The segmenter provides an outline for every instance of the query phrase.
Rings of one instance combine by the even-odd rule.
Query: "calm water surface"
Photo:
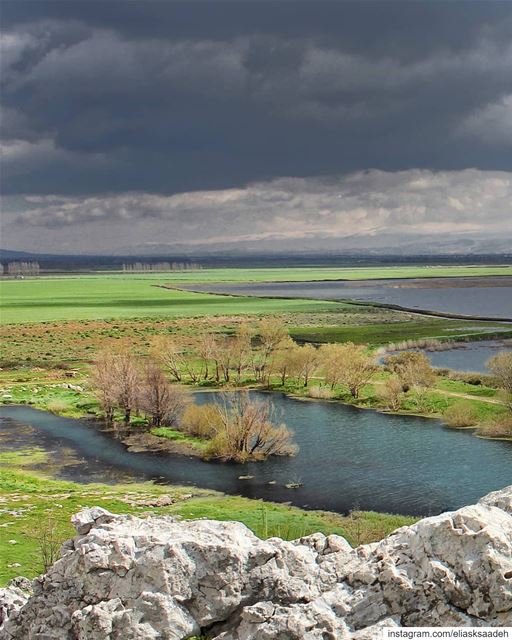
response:
[[[484,373],[489,374],[486,364],[490,358],[500,352],[512,350],[510,345],[498,341],[481,341],[462,343],[457,348],[440,351],[424,351],[434,367],[447,368],[458,371]]]
[[[82,460],[80,464],[62,467],[58,476],[82,481],[127,479],[156,479],[162,482],[193,485],[246,496],[284,502],[289,501],[299,506],[345,512],[353,508],[421,515],[437,513],[473,502],[488,492],[512,484],[512,443],[479,439],[467,432],[447,430],[435,420],[385,415],[327,402],[306,402],[274,394],[274,402],[288,426],[295,431],[295,440],[301,449],[294,458],[276,457],[261,463],[238,464],[210,463],[184,456],[129,453],[125,447],[87,422],[63,418],[27,407],[0,407],[0,434],[20,432],[24,429],[31,432],[30,446],[37,444],[57,453],[73,451]],[[216,394],[198,394],[198,402],[211,402]],[[284,484],[298,480],[304,484],[298,489],[286,489]],[[239,476],[253,475],[251,480],[240,480]]]
[[[194,290],[241,295],[269,296],[298,298],[302,297],[327,300],[348,299],[363,301],[372,301],[384,304],[396,305],[407,308],[478,317],[489,317],[512,320],[512,278],[503,278],[498,281],[501,286],[483,286],[478,278],[472,278],[470,287],[467,278],[459,285],[448,286],[446,281],[435,280],[431,285],[423,280],[388,280],[357,282],[340,281],[320,282],[256,283],[242,285],[232,285],[226,284],[194,286]]]

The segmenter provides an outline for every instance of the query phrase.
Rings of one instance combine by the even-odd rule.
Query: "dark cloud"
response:
[[[165,196],[216,189],[232,189],[285,176],[312,178],[375,169],[394,172],[418,168],[448,172],[474,167],[484,171],[512,171],[512,4],[505,2],[404,2],[258,1],[228,2],[87,1],[3,0],[2,83],[3,192],[7,195],[59,195],[87,199],[136,192]]]

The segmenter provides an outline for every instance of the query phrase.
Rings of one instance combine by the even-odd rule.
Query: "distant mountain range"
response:
[[[412,235],[402,236],[398,239],[394,233],[370,235],[354,235],[343,237],[323,236],[296,238],[273,236],[262,239],[252,239],[211,243],[184,244],[159,242],[129,245],[113,248],[109,257],[130,258],[156,258],[167,257],[196,259],[203,257],[228,257],[267,256],[274,258],[281,256],[312,256],[316,255],[343,256],[376,256],[455,255],[512,254],[512,237],[506,235],[502,237],[475,235],[439,235],[428,237],[421,235]],[[2,261],[33,258],[53,258],[57,256],[31,252],[0,249],[0,253]],[[88,255],[84,254],[75,254],[75,258]]]
[[[120,269],[124,263],[131,263],[138,261],[153,263],[159,261],[196,262],[206,267],[238,267],[331,266],[370,266],[400,264],[512,264],[512,250],[484,252],[465,251],[440,253],[425,251],[429,248],[421,245],[415,253],[407,251],[400,253],[396,250],[386,252],[382,249],[355,250],[342,252],[334,249],[325,249],[321,252],[309,250],[291,252],[281,251],[258,253],[254,248],[243,250],[238,244],[236,249],[210,247],[210,251],[186,253],[182,247],[162,245],[152,246],[153,252],[128,253],[116,255],[91,255],[87,254],[73,255],[42,254],[4,249],[0,249],[0,262],[4,264],[13,261],[37,261],[43,270],[52,271],[86,271],[102,269]]]
[[[285,254],[289,255],[322,254],[352,255],[357,254],[386,255],[491,254],[512,254],[512,238],[480,237],[463,237],[437,236],[433,238],[425,238],[425,236],[409,236],[397,242],[397,237],[391,234],[386,236],[381,234],[373,236],[352,236],[344,238],[328,237],[285,239],[279,237],[253,240],[208,244],[176,244],[156,243],[127,246],[120,248],[115,254],[146,256],[173,254],[193,256],[224,255],[245,255],[249,254],[270,255]]]

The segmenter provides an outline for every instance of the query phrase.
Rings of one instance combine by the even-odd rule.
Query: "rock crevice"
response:
[[[181,640],[205,633],[217,640],[318,640],[379,638],[381,626],[512,626],[512,486],[484,497],[478,504],[425,519],[412,526],[403,527],[380,542],[352,549],[341,536],[316,534],[290,542],[277,538],[261,541],[241,523],[202,520],[181,522],[169,517],[140,518],[114,515],[98,507],[84,510],[72,518],[78,535],[63,545],[62,556],[45,575],[33,581],[30,593],[15,586],[0,590],[0,638],[7,640],[157,640]]]

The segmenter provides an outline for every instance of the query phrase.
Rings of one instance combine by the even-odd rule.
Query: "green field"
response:
[[[128,277],[132,279],[162,279],[167,282],[183,283],[252,282],[273,282],[323,280],[345,280],[413,278],[486,276],[512,276],[512,265],[482,266],[420,266],[338,267],[288,267],[266,268],[210,268],[201,270],[181,271],[176,271],[164,273],[136,273],[128,275],[118,272],[116,277]],[[95,277],[116,276],[115,272],[99,272],[98,274],[86,277]],[[63,276],[50,276],[54,278]],[[85,276],[75,275],[80,278]]]
[[[340,308],[342,303],[310,300],[257,299],[249,297],[234,297],[178,291],[162,288],[166,284],[233,282],[293,281],[319,280],[430,277],[512,275],[512,266],[484,267],[451,267],[307,268],[245,269],[208,269],[197,271],[141,275],[105,274],[82,276],[57,276],[20,280],[4,280],[0,282],[0,296],[2,303],[1,320],[3,324],[59,320],[106,319],[144,317],[198,317],[209,315],[289,313]]]
[[[512,276],[512,266],[508,265],[499,266],[421,266],[357,267],[289,267],[267,268],[214,268],[188,272],[178,271],[165,274],[152,274],[148,277],[158,277],[162,276],[171,282],[261,282],[324,280],[360,280],[364,279],[399,278],[463,277],[468,276]],[[137,277],[147,277],[145,274]]]
[[[323,301],[263,299],[247,297],[235,297],[187,292],[162,288],[167,279],[164,275],[157,278],[141,278],[125,276],[103,276],[97,277],[32,279],[0,282],[0,296],[2,301],[1,320],[4,324],[48,321],[55,320],[73,320],[148,317],[202,317],[210,315],[261,314],[326,310],[335,307],[341,308],[342,304]]]
[[[477,326],[475,321],[452,320],[427,317],[411,322],[389,322],[343,326],[324,326],[290,327],[290,334],[293,339],[299,342],[310,342],[315,344],[351,341],[361,344],[368,344],[372,346],[379,346],[391,343],[397,343],[410,339],[415,340],[424,338],[447,339],[451,340],[468,338],[475,339],[481,337],[490,338],[495,336],[502,337],[512,337],[512,328],[510,324],[501,323],[479,322]]]

